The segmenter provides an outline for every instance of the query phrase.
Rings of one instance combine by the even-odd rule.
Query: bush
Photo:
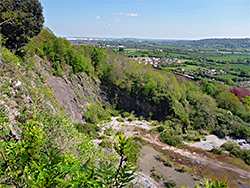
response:
[[[234,135],[238,138],[245,138],[250,137],[250,128],[246,126],[242,125],[243,126],[238,126],[235,131]]]
[[[107,128],[104,132],[104,134],[108,136],[112,136],[113,132],[113,128],[111,127]]]
[[[123,118],[129,117],[130,113],[128,112],[124,112],[121,114]]]
[[[157,121],[154,121],[150,123],[152,124],[150,125],[155,126],[159,125],[161,124]]]
[[[79,132],[83,133],[92,137],[96,137],[97,136],[97,132],[101,131],[100,130],[100,129],[97,125],[89,123],[81,124],[83,123],[75,123],[74,125],[78,131]]]
[[[144,119],[143,116],[139,116],[138,119],[138,120],[142,121]]]
[[[229,141],[225,143],[222,146],[225,150],[230,152],[230,155],[234,156],[238,158],[240,158],[244,160],[246,164],[250,165],[250,150],[242,150],[239,145],[239,144],[236,143],[232,141]]]
[[[184,139],[188,141],[192,141],[199,142],[201,140],[200,137],[199,133],[195,131],[191,131],[189,132],[185,135],[183,135]]]
[[[218,155],[222,155],[224,152],[224,148],[218,147],[216,148],[214,148],[210,151],[213,153]]]
[[[161,125],[157,127],[155,127],[151,129],[150,130],[151,133],[159,133],[164,131],[165,129],[166,128],[162,125]]]
[[[105,148],[112,149],[112,142],[107,139],[103,139],[103,140],[100,144],[101,147]]]
[[[233,141],[229,141],[225,143],[221,146],[221,147],[225,149],[225,150],[230,152],[234,149],[240,149],[240,145],[236,143]]]
[[[166,182],[164,182],[164,186],[168,188],[173,188],[177,186],[177,183],[175,179],[170,179]]]
[[[134,121],[135,119],[134,112],[131,112],[129,116],[128,117],[129,122],[130,121]]]
[[[165,160],[163,164],[168,167],[173,167],[173,163],[168,159],[166,161]]]
[[[181,129],[179,129],[177,128],[176,130],[172,128],[168,130],[167,130],[160,135],[159,137],[160,141],[170,145],[173,146],[183,145],[183,137]]]
[[[180,172],[181,173],[185,173],[189,171],[187,167],[183,166],[181,167],[176,169],[176,171]]]
[[[117,121],[121,123],[125,122],[126,121],[122,118],[118,118]]]
[[[88,104],[88,111],[85,113],[86,121],[93,124],[98,124],[100,121],[107,120],[111,119],[110,109],[107,107],[104,109],[102,106],[101,102],[99,101],[98,100],[96,104],[91,104],[93,103]]]
[[[157,171],[153,170],[151,173],[150,177],[154,179],[155,181],[159,182],[163,177],[161,173]]]
[[[173,167],[173,164],[169,159],[162,155],[158,155],[154,157],[156,158],[155,159],[161,162],[163,162],[164,165],[169,167]]]

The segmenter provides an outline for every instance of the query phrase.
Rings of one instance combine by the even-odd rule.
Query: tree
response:
[[[204,92],[209,95],[214,96],[216,91],[215,90],[215,86],[211,83],[207,83],[203,85],[202,88],[203,92]]]
[[[218,102],[219,107],[229,110],[235,114],[235,113],[239,112],[241,102],[240,101],[233,93],[227,92],[223,92],[221,93],[216,97],[216,101]]]
[[[39,34],[43,26],[44,18],[42,12],[42,7],[39,0],[0,0],[0,13],[1,33],[5,39],[4,45],[8,48],[15,51],[20,51],[20,48],[26,44],[29,40],[31,38]]]
[[[91,59],[94,66],[97,71],[100,67],[101,65],[101,64],[107,56],[105,53],[105,52],[102,51],[97,48],[94,48],[91,55]]]

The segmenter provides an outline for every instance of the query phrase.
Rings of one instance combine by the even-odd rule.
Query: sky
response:
[[[250,0],[40,0],[43,7],[45,20],[45,26],[51,29],[58,37],[99,37],[122,38],[135,38],[158,39],[192,39],[215,38],[250,38]]]

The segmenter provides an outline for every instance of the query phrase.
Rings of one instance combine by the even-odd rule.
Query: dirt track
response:
[[[183,156],[196,160],[200,162],[206,163],[210,165],[214,168],[222,169],[220,168],[222,168],[233,171],[250,180],[250,172],[247,171],[239,168],[235,166],[216,160],[211,159],[204,156],[200,156],[200,155],[195,153],[195,154],[190,152],[190,151],[167,145],[167,144],[161,142],[158,138],[159,134],[154,137],[151,135],[147,134],[142,138],[146,141],[152,144],[162,147],[163,150],[170,150]]]

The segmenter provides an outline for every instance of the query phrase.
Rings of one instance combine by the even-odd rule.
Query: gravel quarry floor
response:
[[[241,148],[244,149],[250,150],[250,144],[245,141],[247,140],[243,139],[234,139],[229,137],[223,138],[219,138],[215,135],[208,135],[205,140],[201,140],[200,142],[191,143],[187,142],[184,142],[186,145],[203,149],[203,150],[210,151],[214,148],[222,146],[222,145],[228,141],[234,141],[241,144]]]
[[[163,165],[163,163],[156,160],[154,156],[161,154],[151,147],[147,146],[144,146],[141,151],[141,152],[143,155],[143,156],[139,158],[139,170],[143,173],[145,177],[150,178],[150,174],[151,174],[150,170],[154,169],[158,172],[163,176],[163,180],[158,183],[158,187],[164,187],[164,185],[163,183],[168,181],[168,180],[172,179],[176,180],[177,184],[183,186],[187,186],[191,187],[195,186],[195,183],[194,178],[191,174],[185,173],[176,172],[175,167],[168,167]]]
[[[154,156],[159,155],[158,149],[155,149],[151,146],[156,146],[162,150],[170,151],[185,157],[191,161],[195,161],[196,165],[204,165],[211,169],[215,170],[215,172],[225,172],[229,173],[232,172],[236,178],[235,180],[239,181],[235,187],[242,187],[247,186],[241,183],[242,178],[243,179],[250,184],[250,174],[247,168],[242,169],[229,163],[225,161],[219,161],[215,159],[211,159],[197,153],[188,150],[188,149],[169,146],[159,141],[158,135],[152,134],[148,132],[150,129],[156,127],[151,125],[151,123],[146,121],[128,121],[126,118],[124,122],[119,122],[116,120],[120,117],[112,117],[111,122],[105,123],[100,125],[101,133],[104,133],[105,130],[112,127],[115,135],[118,132],[124,132],[125,136],[130,136],[141,135],[142,137],[149,145],[144,145],[141,151],[142,155],[139,159],[139,171],[136,178],[141,185],[141,187],[164,187],[164,183],[170,179],[175,179],[178,185],[183,185],[191,187],[195,186],[196,179],[198,178],[188,173],[181,173],[176,171],[174,167],[167,167],[163,165],[163,163],[156,160]],[[196,143],[184,143],[187,145],[205,150],[210,150],[214,147],[218,147],[232,138],[220,139],[214,135],[210,135],[205,138],[207,139]],[[153,168],[163,176],[162,180],[158,182],[154,181],[150,176],[151,172],[150,172]],[[237,140],[237,142],[246,142],[243,140]],[[143,137],[140,133],[144,132]]]

